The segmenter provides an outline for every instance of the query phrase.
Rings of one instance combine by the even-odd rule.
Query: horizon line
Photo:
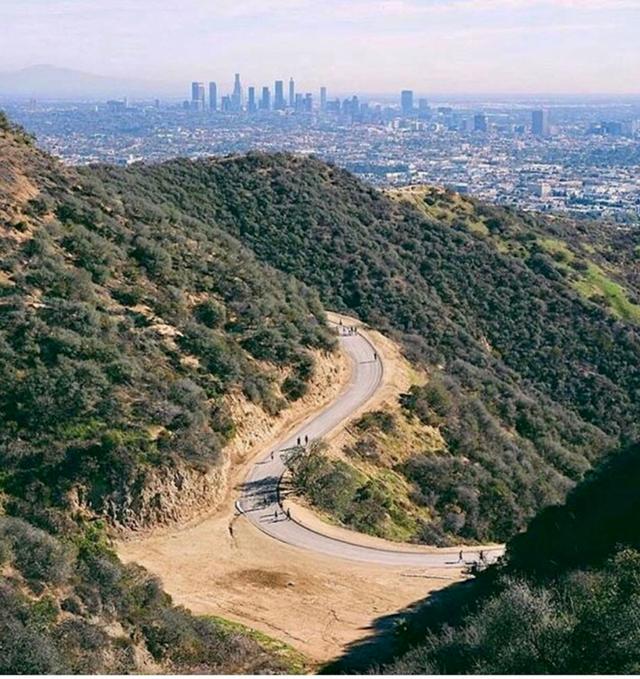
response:
[[[609,97],[640,98],[640,91],[529,91],[511,90],[507,91],[491,90],[472,91],[468,90],[424,90],[421,86],[399,85],[397,90],[353,89],[349,90],[339,87],[335,88],[333,96],[362,96],[391,98],[398,96],[403,89],[414,91],[414,96],[425,97],[516,97],[539,98],[591,97],[596,98]],[[187,78],[183,81],[171,80],[164,81],[144,78],[138,79],[125,76],[106,75],[65,66],[59,66],[49,63],[38,63],[16,69],[0,71],[0,77],[16,75],[24,71],[41,68],[47,68],[81,76],[88,76],[103,80],[122,81],[122,89],[127,89],[130,93],[121,95],[145,100],[164,97],[178,101],[188,99],[188,85],[193,82],[215,83],[220,84],[220,80],[211,78],[203,80]],[[93,102],[99,100],[92,98],[84,99],[82,94],[78,97],[58,96],[43,97],[40,101],[82,101]],[[31,95],[10,93],[0,91],[0,99],[8,100],[12,99],[16,100],[38,98]],[[330,83],[302,89],[313,92],[323,87],[332,90]],[[278,80],[287,80],[283,77],[274,77],[267,83],[269,87]],[[252,84],[248,78],[243,86],[265,86]],[[304,79],[287,75],[299,83]],[[185,94],[177,94],[178,88]],[[158,88],[159,92],[153,92],[154,87]],[[168,89],[177,91],[169,94]],[[236,70],[229,73],[242,72]],[[140,92],[134,93],[137,88]]]

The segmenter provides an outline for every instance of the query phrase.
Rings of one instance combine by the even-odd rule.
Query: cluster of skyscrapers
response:
[[[312,93],[297,93],[294,79],[290,77],[287,90],[283,80],[275,80],[273,91],[269,86],[263,86],[259,91],[253,86],[247,87],[246,96],[239,74],[235,74],[234,84],[232,92],[219,98],[216,81],[208,84],[208,99],[204,82],[192,82],[191,100],[183,102],[185,109],[200,112],[208,110],[213,112],[254,114],[260,112],[276,111],[302,113],[312,113],[314,109],[314,98]],[[372,107],[366,102],[361,102],[357,96],[329,101],[327,97],[327,87],[321,87],[318,110],[336,115],[347,116],[354,121],[369,122],[381,117],[382,111],[381,106]],[[413,90],[402,90],[400,94],[400,113],[403,118],[430,120],[432,116],[428,101],[422,97],[416,101]],[[547,110],[533,110],[531,121],[531,131],[535,136],[546,137],[551,133]],[[465,129],[460,131],[472,131],[478,133],[487,133],[492,128],[486,113],[476,113],[472,119],[461,123]],[[439,113],[446,112],[441,106]]]
[[[205,84],[201,82],[192,82],[191,100],[185,102],[185,107],[195,111],[220,111],[224,113],[229,113],[245,111],[251,114],[260,111],[279,111],[292,110],[296,112],[313,112],[313,95],[309,93],[297,93],[293,77],[289,80],[287,93],[285,93],[285,82],[281,80],[276,80],[273,92],[269,86],[263,86],[259,92],[253,85],[247,88],[246,95],[240,79],[240,74],[235,74],[234,86],[231,94],[218,97],[218,88],[216,82],[210,82],[208,100],[205,95]],[[320,110],[327,110],[327,87],[322,87],[320,91]]]
[[[414,102],[414,92],[411,90],[402,90],[400,98],[400,109],[403,117],[408,118],[429,118],[431,113],[428,103],[426,99],[419,99],[417,108]],[[531,118],[531,131],[534,136],[545,137],[550,135],[551,131],[549,120],[548,111],[544,110],[533,110]],[[473,121],[464,121],[462,131],[471,131],[479,133],[486,133],[490,131],[489,117],[484,113],[478,113],[473,116]],[[437,110],[442,113],[452,112],[448,107],[441,107]],[[524,132],[524,128],[519,131]]]

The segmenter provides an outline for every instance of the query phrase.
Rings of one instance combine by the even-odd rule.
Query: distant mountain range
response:
[[[71,69],[57,67],[50,65],[37,65],[12,72],[0,72],[0,98],[26,98],[68,100],[88,100],[109,98],[170,96],[175,97],[180,95],[180,86],[138,79],[125,79],[102,76]]]

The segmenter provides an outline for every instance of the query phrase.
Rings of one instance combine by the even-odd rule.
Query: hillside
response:
[[[312,159],[253,154],[216,160],[174,161],[158,166],[139,165],[126,169],[105,167],[83,171],[86,176],[98,177],[121,198],[126,210],[134,212],[142,199],[179,210],[207,224],[215,224],[252,249],[258,259],[313,286],[324,304],[356,315],[402,342],[407,357],[425,366],[432,376],[429,385],[415,388],[403,401],[406,413],[440,430],[446,445],[435,455],[413,443],[410,457],[397,469],[414,487],[414,502],[428,509],[432,517],[414,539],[443,543],[458,540],[502,540],[514,534],[542,506],[562,500],[569,488],[610,448],[637,435],[640,379],[640,343],[636,325],[598,298],[589,300],[546,256],[520,256],[485,234],[427,214],[408,201],[391,200],[345,172]],[[478,207],[473,220],[490,231],[514,223],[525,239],[537,239],[542,222],[507,210]],[[631,306],[633,275],[624,279]]]
[[[299,656],[282,644],[277,645],[218,620],[193,616],[183,608],[173,606],[170,597],[163,592],[161,583],[141,567],[121,564],[109,548],[103,529],[98,525],[86,525],[76,531],[68,527],[56,537],[18,518],[0,516],[0,674],[11,674],[214,673],[288,673],[303,668]]]
[[[37,149],[32,139],[0,115],[0,596],[5,604],[0,619],[0,644],[7,671],[203,672],[284,671],[300,659],[254,635],[218,620],[198,618],[174,606],[157,581],[139,568],[120,564],[109,546],[113,535],[181,523],[216,507],[229,486],[231,449],[246,425],[240,415],[250,407],[274,422],[306,394],[318,368],[336,349],[322,305],[353,314],[394,338],[429,378],[401,395],[392,413],[376,412],[358,420],[351,469],[320,465],[329,481],[316,504],[339,485],[344,503],[328,510],[349,527],[433,544],[509,539],[545,506],[559,502],[608,451],[638,437],[640,398],[640,342],[636,320],[635,249],[616,255],[613,244],[634,244],[634,234],[573,235],[571,228],[472,203],[467,224],[458,224],[411,201],[391,199],[342,171],[313,159],[258,155],[196,161],[178,160],[156,166],[67,168]],[[601,294],[585,288],[590,267],[597,267]],[[301,481],[300,492],[313,494],[311,484]],[[548,244],[546,255],[533,242]]]
[[[229,461],[225,448],[237,429],[229,398],[252,403],[272,418],[304,394],[314,373],[314,355],[334,349],[317,296],[304,285],[260,263],[244,246],[220,230],[140,200],[135,218],[99,182],[78,175],[37,150],[29,137],[0,117],[0,509],[2,558],[3,638],[16,641],[2,650],[10,671],[76,671],[101,658],[103,672],[144,670],[148,655],[157,671],[233,671],[240,667],[284,669],[287,665],[241,634],[175,609],[152,578],[119,565],[105,541],[112,529],[136,530],[188,519],[200,509],[212,510],[226,490]],[[97,555],[85,546],[95,531],[102,547]],[[43,647],[44,658],[30,657],[31,642]]]
[[[640,266],[640,233],[637,228],[550,216],[541,216],[488,205],[475,199],[432,187],[416,186],[387,192],[395,200],[408,200],[429,218],[441,221],[456,229],[466,231],[493,244],[498,250],[520,259],[539,269],[563,279],[583,297],[604,307],[614,315],[636,324],[640,323]]]
[[[164,468],[201,470],[224,467],[223,447],[235,433],[225,395],[239,391],[273,416],[303,394],[314,369],[311,350],[330,350],[335,342],[326,328],[318,299],[307,287],[257,262],[247,250],[227,234],[181,215],[165,214],[150,203],[139,200],[136,215],[125,215],[121,205],[101,185],[62,169],[27,145],[6,137],[2,139],[3,170],[9,181],[2,181],[7,225],[0,243],[2,262],[2,351],[0,405],[4,420],[5,487],[15,504],[28,503],[36,483],[48,486],[47,505],[54,509],[67,505],[72,490],[80,507],[105,515],[125,526],[154,521],[152,506],[128,506],[128,488],[142,490],[154,472]]]
[[[386,673],[430,674],[436,673],[453,674],[475,673],[636,674],[640,667],[640,624],[637,613],[640,600],[640,532],[638,525],[640,466],[640,447],[636,445],[617,453],[594,472],[570,494],[565,505],[548,508],[532,521],[526,532],[514,539],[508,546],[505,562],[484,572],[466,591],[450,594],[419,611],[404,631],[404,642],[412,647],[393,664],[382,669]]]

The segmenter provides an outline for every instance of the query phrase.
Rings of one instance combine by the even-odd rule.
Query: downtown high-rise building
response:
[[[327,88],[325,87],[321,87],[320,92],[320,110],[325,113],[327,106]]]
[[[403,90],[401,93],[401,108],[402,114],[407,116],[412,114],[414,110],[414,94],[412,90]]]
[[[212,111],[217,111],[218,107],[217,84],[213,81],[209,83],[209,109]]]
[[[203,111],[205,107],[205,88],[204,83],[193,81],[192,84],[191,109],[197,111]]]
[[[537,136],[548,136],[549,132],[549,125],[548,112],[545,110],[534,110],[532,113],[532,133]]]
[[[268,86],[264,86],[262,89],[262,94],[260,102],[260,109],[268,112],[271,108],[271,97],[270,90]]]
[[[255,92],[255,87],[252,86],[248,88],[247,109],[248,113],[252,114],[257,111],[257,106]]]
[[[294,109],[296,100],[295,89],[295,83],[293,78],[291,76],[289,83],[289,107]]]
[[[240,74],[236,73],[235,77],[233,93],[231,98],[232,106],[235,111],[241,111],[243,104],[243,92],[241,83],[240,78]]]
[[[286,101],[284,95],[284,81],[280,80],[275,81],[274,98],[274,110],[284,110],[286,107]]]
[[[484,114],[476,114],[474,117],[474,131],[479,132],[486,133],[488,130],[488,125],[487,116]]]

